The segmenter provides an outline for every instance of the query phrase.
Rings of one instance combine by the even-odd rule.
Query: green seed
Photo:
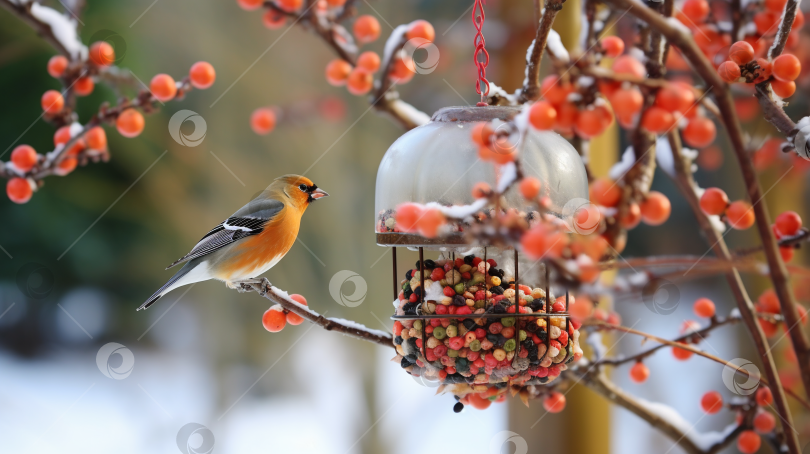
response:
[[[485,301],[483,300],[479,300],[475,302],[474,307],[477,309],[486,307],[485,306]]]
[[[527,339],[527,332],[523,330],[520,330],[519,333],[519,339],[521,342]]]
[[[458,357],[458,350],[448,349],[447,354],[450,357]]]
[[[463,294],[465,290],[465,284],[460,282],[454,286],[454,289],[457,294]]]
[[[516,341],[513,339],[508,339],[504,344],[503,348],[506,352],[511,351],[515,350],[516,346]]]
[[[481,349],[481,345],[480,341],[476,339],[476,340],[471,341],[469,347],[471,351],[478,351]]]
[[[434,328],[433,333],[432,333],[435,338],[440,340],[445,338],[446,336],[446,331],[444,327],[439,326]]]
[[[451,325],[446,328],[446,335],[449,337],[456,337],[458,334],[458,330],[456,326],[452,325]]]
[[[416,330],[421,331],[422,327],[422,321],[420,320],[415,320],[413,326]]]
[[[515,318],[513,317],[508,317],[506,318],[502,318],[501,320],[501,324],[505,327],[509,327],[514,326],[515,322]]]

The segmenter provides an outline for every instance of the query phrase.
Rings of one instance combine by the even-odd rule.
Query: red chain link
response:
[[[474,54],[474,60],[477,70],[476,91],[481,97],[481,102],[478,103],[478,106],[487,106],[485,99],[489,92],[489,84],[486,78],[486,68],[489,62],[489,54],[485,48],[485,41],[482,30],[485,19],[484,6],[485,0],[475,0],[474,6],[472,12],[472,16],[473,24],[477,32],[474,38],[475,51]],[[482,52],[484,56],[484,60],[480,62],[479,56]],[[483,93],[481,87],[483,81],[485,88]]]

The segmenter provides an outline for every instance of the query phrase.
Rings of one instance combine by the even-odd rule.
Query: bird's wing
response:
[[[190,252],[167,267],[168,269],[180,264],[209,254],[219,249],[234,243],[241,239],[261,233],[267,224],[283,210],[284,204],[280,201],[273,199],[253,200],[227,219],[209,231],[194,247]]]

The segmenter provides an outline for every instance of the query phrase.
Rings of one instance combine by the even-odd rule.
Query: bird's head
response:
[[[271,186],[271,188],[275,186],[278,189],[295,204],[302,208],[306,208],[311,203],[321,198],[328,196],[329,194],[319,188],[309,179],[303,176],[290,174],[282,176],[276,179]]]

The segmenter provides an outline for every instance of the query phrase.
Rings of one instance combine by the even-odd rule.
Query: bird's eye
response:
[[[297,187],[303,192],[306,192],[307,190],[307,186],[305,184],[301,184]]]

